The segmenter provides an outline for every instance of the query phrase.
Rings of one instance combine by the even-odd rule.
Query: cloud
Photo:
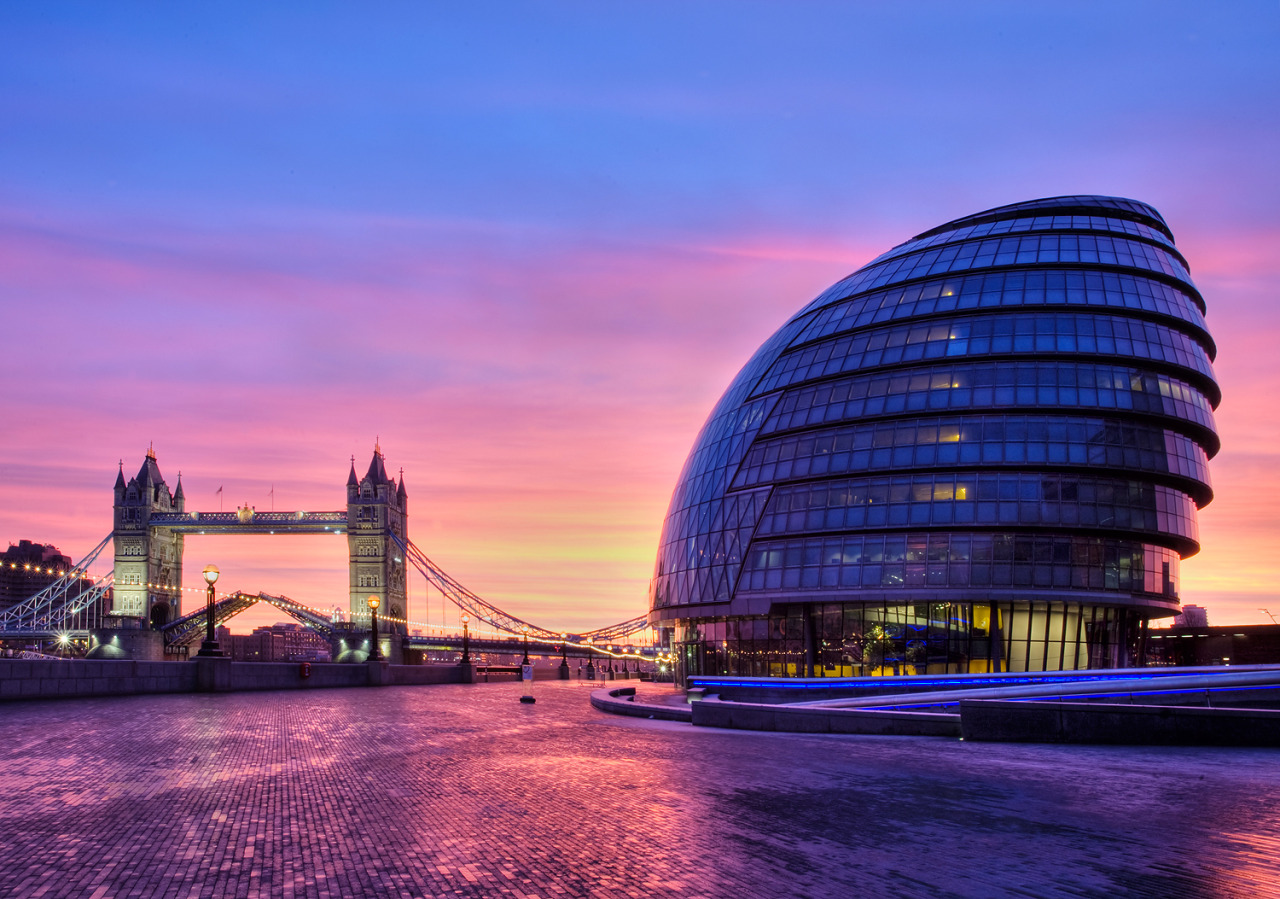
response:
[[[349,454],[361,469],[377,436],[394,470],[404,465],[414,511],[410,529],[443,566],[517,613],[524,607],[582,630],[641,613],[664,509],[685,452],[716,397],[754,347],[833,277],[855,267],[831,240],[772,240],[763,234],[697,247],[676,239],[621,242],[556,233],[397,219],[325,222],[315,229],[130,227],[122,234],[93,221],[52,221],[12,208],[2,216],[5,249],[0,276],[26,300],[8,330],[27,334],[0,362],[12,377],[39,388],[52,407],[46,416],[34,408],[27,390],[0,400],[0,412],[12,422],[2,452],[12,467],[39,448],[39,463],[5,485],[4,525],[17,536],[56,540],[73,556],[109,527],[110,486],[118,457],[130,476],[152,440],[171,485],[181,469],[190,507],[209,509],[219,485],[228,507],[243,501],[264,509],[273,484],[278,504],[315,510],[341,506]],[[217,556],[240,588],[330,600],[345,591],[344,559],[327,546],[292,545],[288,557],[204,538],[191,544]],[[59,483],[57,508],[79,508],[84,518],[24,512],[49,498],[49,483]],[[74,326],[49,328],[50,317]]]
[[[1186,564],[1184,595],[1224,588],[1245,570],[1254,587],[1277,581],[1263,536],[1277,434],[1275,262],[1276,17],[1183,6],[1160,17],[1144,6],[1092,15],[1004,3],[951,12],[825,5],[814,8],[665,5],[563,12],[518,3],[502,16],[424,7],[393,20],[321,11],[307,18],[259,7],[222,20],[43,4],[10,13],[0,40],[5,140],[0,142],[0,418],[0,533],[54,542],[73,555],[102,539],[117,459],[134,471],[152,440],[171,482],[180,468],[193,504],[268,500],[317,509],[338,507],[350,455],[363,466],[377,437],[409,482],[415,534],[445,568],[501,605],[589,626],[639,614],[667,500],[690,443],[715,400],[757,346],[814,295],[894,244],[952,217],[1031,196],[1103,191],[1151,200],[1168,216],[1208,300],[1224,394],[1216,501],[1205,513],[1205,553]],[[304,543],[277,558],[235,542],[209,550],[260,588],[322,597],[344,590],[343,559]],[[1074,66],[1047,65],[1069,45]],[[1160,92],[1115,87],[1159,83]]]

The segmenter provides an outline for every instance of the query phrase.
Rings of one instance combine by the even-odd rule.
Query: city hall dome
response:
[[[1205,324],[1205,304],[1166,223],[1153,207],[1129,199],[1071,195],[999,207],[938,226],[888,251],[807,303],[761,346],[731,383],[703,425],[678,479],[663,527],[651,590],[651,622],[668,636],[680,674],[819,676],[1082,669],[1140,664],[1148,621],[1178,612],[1178,562],[1199,550],[1196,511],[1212,499],[1207,463],[1219,446],[1212,414],[1221,397],[1211,365],[1216,350]]]

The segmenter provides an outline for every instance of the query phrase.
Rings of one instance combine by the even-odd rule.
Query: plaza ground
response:
[[[517,683],[19,702],[0,705],[0,897],[353,897],[357,896],[574,897],[1243,897],[1280,896],[1280,754],[1278,750],[978,744],[935,738],[814,736],[696,729],[688,725],[608,716],[589,707],[587,685],[540,681],[535,706],[520,705]]]

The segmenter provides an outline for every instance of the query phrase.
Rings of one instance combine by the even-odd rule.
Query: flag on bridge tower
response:
[[[271,498],[271,508],[274,512],[274,486],[272,483],[270,492],[268,493]]]
[[[217,489],[216,494],[219,498],[219,507],[220,513],[222,510],[222,501],[223,487],[221,486]]]

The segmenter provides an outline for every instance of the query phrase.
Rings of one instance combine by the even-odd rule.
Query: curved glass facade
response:
[[[971,672],[1119,666],[1140,663],[1147,620],[1177,612],[1178,562],[1199,549],[1195,512],[1212,498],[1207,461],[1219,448],[1212,412],[1221,397],[1211,368],[1216,349],[1204,323],[1205,304],[1163,218],[1146,204],[1117,198],[1078,196],[1045,199],[990,210],[935,228],[887,252],[818,296],[768,340],[741,371],[709,416],[679,477],[663,529],[651,591],[651,623],[669,632],[682,674],[794,675]]]

